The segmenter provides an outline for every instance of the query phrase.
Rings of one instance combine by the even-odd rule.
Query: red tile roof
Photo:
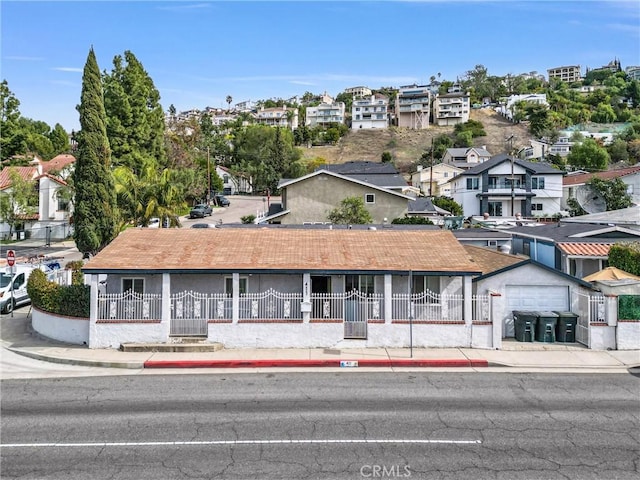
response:
[[[11,186],[11,172],[16,170],[22,179],[30,181],[35,179],[38,173],[37,168],[32,166],[12,166],[3,168],[0,172],[0,190],[6,189]]]
[[[640,172],[640,166],[636,166],[627,168],[605,171],[607,172],[599,172],[582,174],[570,175],[563,177],[563,185],[568,186],[585,184],[594,177],[602,179],[613,179]]]
[[[483,275],[520,263],[527,261],[529,257],[522,255],[514,255],[503,253],[491,248],[471,245],[464,245],[464,248],[481,271]]]
[[[88,271],[129,270],[228,270],[236,271],[259,270],[392,271],[477,272],[481,271],[450,231],[430,231],[340,230],[251,228],[189,229],[158,229],[130,228],[122,233],[84,266]]]
[[[562,252],[568,255],[577,256],[602,257],[608,257],[610,248],[613,243],[586,243],[568,242],[566,243],[558,243],[558,246]]]
[[[48,161],[41,162],[42,165],[43,173],[49,173],[52,171],[56,171],[58,172],[70,164],[74,163],[76,160],[73,155],[65,154],[61,154]]]

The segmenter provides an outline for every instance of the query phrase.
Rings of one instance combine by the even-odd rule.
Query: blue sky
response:
[[[8,81],[9,87],[21,103],[21,115],[53,124],[59,123],[68,130],[80,128],[76,108],[80,98],[82,71],[90,46],[94,48],[101,70],[111,70],[113,57],[132,50],[153,80],[166,111],[172,103],[179,111],[193,108],[226,107],[226,95],[232,95],[233,102],[288,97],[307,92],[337,94],[349,86],[365,85],[372,88],[429,82],[430,77],[441,73],[441,80],[453,80],[482,63],[492,76],[537,71],[545,75],[548,68],[566,65],[597,68],[618,57],[623,67],[640,64],[640,1],[621,1],[448,1],[426,0],[366,2],[354,1],[125,1],[53,1],[45,2],[4,0],[0,2],[1,24],[1,78]]]

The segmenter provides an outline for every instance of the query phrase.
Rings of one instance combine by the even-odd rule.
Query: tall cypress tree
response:
[[[91,47],[84,69],[81,97],[81,102],[77,109],[80,115],[81,130],[78,135],[78,148],[73,180],[75,188],[74,221],[74,238],[77,248],[84,254],[96,254],[116,236],[117,213],[116,200],[113,176],[110,170],[110,151],[108,138],[106,132],[106,121],[101,76],[94,52]]]

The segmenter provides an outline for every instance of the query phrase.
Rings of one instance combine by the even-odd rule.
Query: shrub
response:
[[[84,260],[77,260],[75,261],[70,261],[65,265],[65,269],[72,270],[72,285],[84,285],[84,275],[81,271],[81,269],[84,264]]]
[[[619,243],[611,246],[609,253],[609,265],[613,266],[634,275],[640,276],[640,242],[631,242],[629,243]]]
[[[618,298],[619,302],[618,311],[619,319],[634,320],[640,320],[640,295],[620,295]]]
[[[399,224],[420,225],[433,225],[433,222],[429,219],[424,217],[410,216],[405,215],[404,217],[399,217],[392,220],[391,224]]]
[[[241,220],[242,224],[252,224],[256,218],[256,216],[252,214],[247,215],[243,216],[242,215]]]
[[[86,285],[78,284],[67,286],[62,286],[48,280],[44,272],[36,268],[30,275],[27,284],[27,291],[33,306],[41,310],[51,313],[61,315],[85,318],[89,318],[90,308],[90,287]]]

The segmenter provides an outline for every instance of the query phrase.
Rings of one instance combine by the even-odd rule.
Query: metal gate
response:
[[[368,295],[354,290],[345,294],[344,301],[344,339],[367,339],[367,327],[368,319],[380,319],[381,315],[381,311],[382,295],[373,294]]]
[[[593,322],[605,322],[605,300],[603,295],[589,295],[578,292],[574,292],[578,316],[576,328],[576,341],[590,348],[590,324]]]
[[[171,295],[171,320],[170,335],[175,336],[208,336],[209,302],[208,294],[189,291]]]

